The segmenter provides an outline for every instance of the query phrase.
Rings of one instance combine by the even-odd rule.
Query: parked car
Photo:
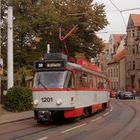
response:
[[[135,98],[134,94],[130,91],[123,91],[125,92],[120,92],[118,96],[120,100],[121,99],[135,99]]]
[[[124,96],[122,94],[126,91],[124,90],[118,90],[116,95],[116,99],[120,97],[120,96]]]

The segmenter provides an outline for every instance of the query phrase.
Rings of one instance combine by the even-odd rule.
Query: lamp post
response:
[[[8,7],[8,49],[7,47],[8,52],[6,53],[8,53],[7,58],[8,56],[7,61],[7,65],[8,63],[7,67],[8,65],[8,78],[7,89],[11,88],[12,86],[13,88],[13,82],[14,84],[13,79],[13,8],[12,7]]]

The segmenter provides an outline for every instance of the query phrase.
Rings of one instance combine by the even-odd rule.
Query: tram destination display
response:
[[[53,60],[49,61],[38,61],[34,63],[35,70],[60,70],[65,68],[65,61],[63,60],[58,60],[52,61]]]

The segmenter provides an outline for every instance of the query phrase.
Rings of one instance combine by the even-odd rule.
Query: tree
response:
[[[8,6],[9,5],[13,6],[14,12],[14,50],[15,72],[22,67],[31,68],[32,66],[31,61],[41,58],[46,50],[47,43],[51,44],[51,52],[61,51],[62,45],[59,39],[59,28],[62,27],[62,34],[64,35],[72,28],[77,24],[77,30],[66,40],[69,51],[71,56],[75,56],[76,52],[83,53],[88,57],[93,57],[102,50],[102,40],[97,37],[95,33],[96,32],[104,28],[108,24],[105,13],[103,4],[94,3],[94,0],[25,0],[2,0],[7,2],[3,3]],[[35,38],[40,38],[40,42],[38,43],[35,42]]]

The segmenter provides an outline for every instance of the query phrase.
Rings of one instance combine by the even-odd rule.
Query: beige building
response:
[[[126,45],[127,43],[126,52],[126,88],[129,89],[135,89],[140,91],[140,14],[131,14],[129,18],[128,24],[127,27],[127,38]]]
[[[108,62],[107,71],[107,76],[109,77],[110,83],[110,89],[112,90],[125,89],[125,82],[126,84],[125,79],[125,43],[126,35],[118,34],[114,34],[110,36],[109,43],[109,49],[112,51],[109,51],[109,54],[110,58]]]
[[[112,90],[125,89],[125,49],[120,50],[117,54],[116,54],[113,56],[111,60],[108,64],[107,76],[109,77],[110,83],[110,89]]]

